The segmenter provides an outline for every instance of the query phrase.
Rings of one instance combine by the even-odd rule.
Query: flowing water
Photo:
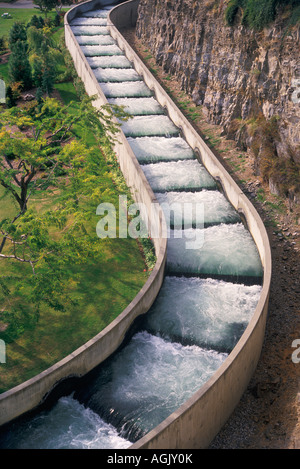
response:
[[[215,181],[203,166],[196,160],[180,161],[182,160],[177,161],[153,163],[141,166],[154,192],[177,191],[181,191],[192,190],[197,191],[203,189],[216,189],[217,186]]]
[[[118,73],[116,73],[116,71],[113,67],[112,69],[108,68],[103,69],[99,68],[95,68],[97,69],[94,69],[94,74],[98,81],[101,82],[109,82],[140,81],[141,77],[138,75],[136,71],[130,68],[118,69]]]
[[[104,68],[109,68],[113,67],[117,69],[122,68],[131,68],[132,66],[129,60],[123,55],[124,56],[120,56],[116,55],[118,56],[111,56],[91,57],[87,57],[87,60],[89,64],[92,69],[101,68],[106,69]]]
[[[141,137],[139,138],[128,138],[127,140],[140,163],[145,164],[161,162],[166,162],[184,160],[189,159],[187,160],[195,159],[195,154],[186,142],[185,140],[180,137]],[[211,180],[213,182],[212,177]]]
[[[126,448],[160,423],[192,396],[219,368],[238,341],[252,318],[260,295],[263,272],[257,249],[249,232],[242,222],[239,215],[220,191],[216,182],[206,170],[170,119],[110,35],[106,25],[107,15],[113,4],[81,14],[72,21],[71,27],[104,93],[111,104],[123,106],[134,117],[122,123],[122,129],[147,179],[164,211],[168,225],[167,274],[158,297],[149,311],[135,322],[130,333],[118,351],[79,382],[70,395],[62,397],[49,409],[21,419],[6,427],[0,435],[0,448]]]
[[[145,84],[143,81],[134,82],[134,83],[130,82],[114,83],[104,83],[100,85],[104,93],[107,98],[130,97],[151,97],[153,93]]]
[[[156,115],[164,114],[164,110],[154,98],[150,97],[151,98],[109,98],[108,101],[110,104],[123,107],[125,111],[134,116],[151,115],[155,114]],[[125,71],[126,70],[121,70],[118,79]],[[112,81],[115,79],[112,77]]]
[[[236,223],[240,221],[240,217],[222,193],[218,191],[208,190],[204,190],[197,192],[173,192],[157,193],[156,197],[164,211],[167,223],[172,228],[193,227],[202,222],[203,227],[216,224],[227,223]],[[197,220],[197,208],[203,209],[203,219]]]

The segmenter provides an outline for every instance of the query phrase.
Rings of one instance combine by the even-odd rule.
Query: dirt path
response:
[[[299,208],[290,208],[288,203],[271,194],[267,186],[253,174],[251,156],[237,148],[235,142],[228,140],[221,135],[221,129],[217,126],[208,123],[202,118],[201,108],[194,105],[188,96],[183,93],[178,83],[164,72],[155,62],[146,46],[135,37],[135,30],[121,31],[126,39],[155,75],[158,80],[167,91],[222,161],[224,165],[242,188],[260,214],[267,228],[272,249],[273,273],[267,324],[264,344],[260,361],[253,377],[237,408],[227,423],[211,445],[211,449],[224,448],[243,449],[300,449],[300,363],[293,363],[292,356],[296,349],[292,347],[293,340],[300,339],[300,236],[300,215]]]

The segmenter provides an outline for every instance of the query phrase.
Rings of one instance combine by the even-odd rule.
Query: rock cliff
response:
[[[192,96],[194,102],[201,107],[208,121],[221,125],[225,135],[236,140],[241,147],[250,151],[254,158],[254,171],[269,183],[272,192],[288,196],[292,204],[300,201],[300,67],[299,52],[300,24],[290,24],[285,8],[271,25],[261,31],[256,31],[242,25],[238,14],[234,26],[227,26],[224,16],[228,1],[220,0],[140,0],[136,34],[149,48],[159,64],[179,81],[183,89]]]

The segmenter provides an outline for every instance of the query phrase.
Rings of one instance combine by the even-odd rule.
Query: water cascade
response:
[[[71,22],[71,27],[105,95],[110,103],[124,106],[134,117],[122,124],[122,129],[170,223],[167,256],[167,274],[159,295],[149,312],[137,321],[123,346],[106,361],[88,375],[70,396],[61,398],[51,409],[11,425],[0,438],[0,447],[21,448],[126,448],[164,420],[198,390],[220,366],[239,340],[251,318],[259,299],[263,272],[256,245],[240,217],[219,189],[216,182],[200,162],[181,134],[156,100],[152,92],[137,74],[123,53],[108,34],[105,19],[111,6],[84,13]]]

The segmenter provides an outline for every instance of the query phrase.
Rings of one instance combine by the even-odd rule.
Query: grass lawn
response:
[[[100,239],[102,249],[101,260],[96,262],[91,259],[87,264],[79,266],[69,266],[71,272],[79,275],[80,281],[73,294],[80,297],[79,303],[65,312],[58,312],[45,307],[41,310],[38,322],[23,321],[21,333],[14,340],[6,343],[6,364],[0,364],[0,393],[5,391],[21,383],[46,369],[82,345],[101,331],[126,308],[140,290],[148,278],[144,257],[136,240],[131,238],[125,239]],[[0,221],[4,218],[12,218],[16,212],[16,207],[0,185]],[[0,275],[18,274],[26,276],[28,266],[2,259],[0,266]],[[55,88],[60,94],[62,101],[66,104],[73,100],[78,101],[75,89],[72,82],[55,84]],[[119,193],[115,184],[109,173],[110,169],[104,162],[100,178],[106,178],[112,203],[117,202]],[[40,208],[55,205],[55,195],[51,195],[46,199],[36,198],[31,201],[32,205]],[[36,14],[36,10],[15,10],[26,22],[32,14]],[[89,134],[87,129],[84,136],[85,141],[93,143],[93,139]],[[90,228],[96,233],[96,224],[99,219],[96,214],[95,206],[95,220]],[[4,337],[5,331],[1,331],[4,325],[1,321],[1,310],[0,308],[0,339]],[[11,26],[11,20],[1,20],[0,27],[2,33],[2,24]],[[5,75],[5,65],[0,63],[0,74]],[[57,40],[63,33],[63,27],[55,33]],[[13,22],[17,19],[14,15]]]
[[[19,21],[23,22],[26,24],[29,22],[33,15],[41,16],[45,19],[45,15],[38,9],[32,9],[10,8],[0,8],[0,35],[3,36],[8,36],[10,29],[14,22]],[[2,13],[9,13],[12,17],[7,19],[1,17]],[[53,11],[48,14],[48,18],[54,18],[55,14],[57,14]],[[66,9],[62,11],[68,11]]]

